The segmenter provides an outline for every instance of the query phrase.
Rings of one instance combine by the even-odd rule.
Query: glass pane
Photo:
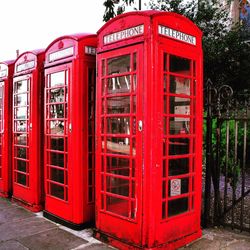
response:
[[[27,176],[25,174],[17,173],[17,183],[21,184],[26,186],[27,184]]]
[[[64,118],[64,104],[57,104],[53,105],[50,105],[48,106],[50,115],[48,116],[51,118]]]
[[[188,198],[186,197],[184,198],[178,199],[169,201],[168,204],[168,215],[169,217],[183,213],[188,211]]]
[[[129,216],[129,201],[114,197],[108,196],[106,196],[106,210],[122,216],[127,217]]]
[[[18,171],[27,172],[27,167],[28,163],[24,161],[20,160],[16,160],[17,168]]]
[[[51,193],[50,193],[51,195],[61,199],[64,199],[64,187],[62,186],[57,185],[52,183],[50,183],[50,189]]]
[[[137,55],[135,52],[133,55],[133,70],[135,71],[137,68]]]
[[[55,88],[57,89],[52,89],[48,92],[50,92],[49,99],[49,101],[47,101],[51,103],[56,102],[63,102],[65,101],[64,98],[65,93],[64,92],[64,88]],[[66,100],[67,98],[67,97],[65,98]]]
[[[107,192],[124,196],[128,197],[129,195],[129,180],[127,180],[119,178],[108,176],[106,178]]]
[[[167,55],[168,54],[164,53],[163,58],[163,70],[166,71],[167,71]]]
[[[64,154],[57,153],[51,152],[50,155],[50,164],[55,166],[64,167]]]
[[[53,168],[50,168],[50,179],[57,182],[64,184],[64,171],[62,170],[57,169]]]
[[[122,117],[118,117],[116,118],[107,118],[107,133],[112,134],[130,134],[130,118]]]
[[[29,158],[27,157],[28,151],[27,153],[28,149],[27,148],[19,147],[16,148],[17,153],[16,151],[16,157],[25,159]]]
[[[19,95],[15,95],[14,98],[14,106],[25,106],[29,105],[29,95],[27,94],[17,94]]]
[[[48,144],[48,148],[49,148],[53,150],[64,151],[64,138],[55,137],[51,137],[47,139],[50,140],[50,147]],[[49,142],[48,143],[49,145]]]
[[[171,93],[179,94],[190,95],[190,88],[191,80],[189,79],[177,76],[170,76],[170,93]]]
[[[107,157],[107,172],[110,173],[118,175],[127,176],[129,176],[130,172],[130,163],[129,159],[125,158],[120,158],[116,157],[116,158],[108,156]]]
[[[190,115],[190,99],[186,98],[182,98],[176,97],[171,96],[170,99],[170,114],[186,115]]]
[[[129,76],[119,76],[121,77],[117,77],[109,78],[108,80],[108,84],[107,88],[108,94],[125,93],[130,91],[131,87],[131,77]]]
[[[50,133],[55,135],[59,135],[64,134],[64,121],[56,120],[58,121],[52,121],[48,122],[50,123]]]
[[[63,85],[65,84],[65,71],[60,71],[62,72],[57,72],[50,75],[51,79],[50,77],[50,87],[53,87]]]
[[[180,57],[174,56],[175,55],[170,55],[170,72],[186,75],[191,75],[191,60]]]
[[[122,97],[117,97],[107,98],[107,112],[108,114],[125,113],[130,113],[130,97],[128,96],[120,96]]]
[[[126,72],[130,72],[131,71],[130,64],[130,55],[124,55],[117,57],[108,59],[108,75],[118,74]]]
[[[24,120],[18,120],[20,121],[15,121],[16,129],[17,132],[26,132],[27,130],[27,122]]]
[[[16,82],[14,84],[14,92],[17,93],[21,93],[26,92],[30,89],[29,88],[28,80],[24,80]]]
[[[171,197],[183,194],[188,193],[189,189],[189,178],[185,178],[181,179],[175,179],[169,180],[168,189],[168,196]]]
[[[170,134],[190,134],[190,118],[182,117],[171,117],[170,120]]]
[[[15,119],[27,119],[28,117],[28,111],[27,107],[22,107],[20,108],[15,108]]]
[[[169,155],[179,155],[192,153],[193,152],[189,152],[190,143],[190,139],[188,138],[173,138],[169,139]]]
[[[15,144],[20,145],[27,145],[28,143],[28,138],[27,134],[16,134],[15,137]]]
[[[126,155],[130,155],[130,142],[129,138],[122,138],[112,137],[108,137],[107,140],[107,153],[119,154]]]
[[[178,175],[185,174],[189,173],[189,158],[180,158],[178,159],[173,159],[169,160],[169,176],[173,176]]]

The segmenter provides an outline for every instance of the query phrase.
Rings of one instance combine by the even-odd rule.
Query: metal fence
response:
[[[250,231],[250,94],[235,95],[231,87],[226,85],[215,87],[209,79],[206,86],[205,95],[204,140],[204,195],[203,218],[204,226],[215,225],[222,225],[246,231]]]

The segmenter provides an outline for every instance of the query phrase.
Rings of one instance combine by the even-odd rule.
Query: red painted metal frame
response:
[[[107,241],[120,249],[175,249],[184,245],[201,236],[200,222],[201,200],[202,142],[202,100],[203,60],[201,39],[203,34],[191,21],[182,16],[172,13],[153,11],[144,11],[122,14],[107,23],[98,31],[98,53],[97,57],[98,71],[96,121],[96,145],[96,237]],[[121,215],[117,200],[115,208],[115,203],[105,198],[107,195],[122,199],[131,193],[131,186],[127,187],[122,186],[114,187],[115,178],[126,179],[122,173],[115,173],[116,169],[110,170],[110,163],[106,162],[110,154],[119,158],[121,153],[107,151],[110,146],[107,141],[108,137],[131,136],[130,132],[120,135],[115,132],[111,136],[107,118],[118,114],[109,114],[107,100],[110,96],[106,89],[110,83],[108,79],[113,77],[124,77],[125,73],[109,75],[113,60],[123,55],[131,54],[138,52],[137,63],[137,69],[135,73],[131,65],[128,75],[136,73],[138,77],[136,93],[136,121],[132,127],[136,132],[136,150],[131,145],[129,157],[136,151],[136,175],[135,198],[136,202],[135,217],[131,218],[132,207],[130,206],[128,215]],[[183,41],[173,36],[177,31],[196,38],[196,43],[192,44]],[[142,32],[129,38],[129,33],[116,33],[141,25],[145,28]],[[159,33],[159,25],[169,28],[175,32],[163,34]],[[178,183],[177,193],[174,193],[174,186],[172,182]],[[107,186],[109,176],[113,177],[113,183]],[[114,207],[112,212],[106,208],[112,203]],[[181,71],[181,65],[185,66],[189,72]],[[133,170],[130,164],[129,171],[129,177]],[[175,70],[175,65],[179,65],[179,71]],[[113,98],[122,95],[114,93]],[[113,85],[118,79],[113,78]],[[115,131],[115,125],[110,130]],[[123,113],[120,117],[128,115]],[[180,124],[187,126],[181,128]],[[107,38],[110,34],[112,39]],[[187,90],[183,91],[185,85]]]
[[[15,64],[13,83],[13,116],[12,149],[13,154],[12,158],[13,180],[13,194],[12,198],[19,203],[32,211],[36,212],[43,209],[44,199],[43,172],[43,155],[42,150],[43,140],[42,136],[43,132],[42,121],[43,123],[43,114],[42,110],[43,102],[43,97],[42,93],[43,85],[43,72],[44,50],[35,50],[37,51],[26,52],[22,54],[16,59]]]
[[[78,34],[60,37],[53,41],[46,49],[45,62],[45,121],[44,125],[45,133],[45,144],[44,148],[45,154],[45,207],[44,216],[49,218],[74,229],[80,229],[92,223],[94,218],[94,123],[95,74],[96,62],[95,52],[97,44],[97,36],[89,34]],[[66,71],[66,83],[65,88],[68,92],[68,97],[57,105],[64,105],[64,134],[53,135],[52,129],[50,129],[49,122],[53,120],[58,121],[61,119],[55,118],[51,119],[52,112],[50,107],[54,107],[55,103],[51,104],[50,95],[51,89],[55,89],[61,86],[50,87],[50,79],[55,73]],[[62,149],[52,150],[50,143],[56,135],[68,145]],[[62,164],[51,158],[52,152],[58,155],[65,155]],[[56,168],[58,172],[64,171],[64,177],[60,179],[59,174],[52,176],[51,174]],[[57,191],[61,188],[61,194]]]
[[[12,192],[11,160],[12,160],[11,149],[11,140],[12,118],[11,120],[12,114],[12,83],[14,67],[14,61],[8,61],[6,62],[0,63],[0,71],[3,70],[3,66],[7,72],[2,76],[0,76],[0,83],[2,83],[0,87],[2,88],[1,93],[1,109],[0,124],[1,122],[0,130],[1,128],[0,135],[0,150],[1,148],[0,157],[0,196],[7,197],[11,196]]]

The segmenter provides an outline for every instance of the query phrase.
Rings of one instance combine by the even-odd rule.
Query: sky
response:
[[[0,62],[15,59],[17,48],[21,53],[31,50],[45,48],[55,39],[61,36],[71,34],[84,32],[91,33],[95,33],[103,24],[102,19],[105,8],[103,5],[103,0],[2,0],[0,3],[0,56]]]

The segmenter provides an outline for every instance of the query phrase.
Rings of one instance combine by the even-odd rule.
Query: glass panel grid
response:
[[[68,75],[67,71],[63,70],[64,71],[54,72],[47,75],[47,79],[45,91],[45,130],[46,136],[45,140],[46,150],[45,164],[47,177],[46,182],[48,192],[47,194],[61,200],[68,201],[68,172],[67,168],[68,160],[68,132],[67,128],[68,122]]]
[[[14,154],[13,159],[14,163],[14,183],[27,187],[29,187],[29,175],[30,171],[29,166],[29,143],[28,136],[30,128],[29,129],[30,123],[29,121],[30,117],[30,105],[29,107],[30,99],[30,79],[24,79],[26,80],[14,81],[13,101],[14,99],[13,108],[13,150]]]
[[[194,61],[188,59],[175,56],[165,53],[163,53],[163,61],[162,65],[163,69],[163,85],[162,89],[163,97],[163,113],[162,158],[162,220],[165,220],[177,215],[189,212],[193,209],[193,203],[194,195],[193,186],[193,181],[195,177],[194,168],[193,164],[195,155],[194,149],[195,135],[194,127],[195,115],[194,105],[195,101],[195,70],[193,69]]]
[[[137,57],[137,53],[131,53],[119,57],[102,60],[102,129],[102,152],[101,193],[101,201],[102,199],[101,209],[107,213],[132,220],[136,220],[136,208],[137,204],[135,187],[137,182],[135,161],[136,157],[136,105]]]

